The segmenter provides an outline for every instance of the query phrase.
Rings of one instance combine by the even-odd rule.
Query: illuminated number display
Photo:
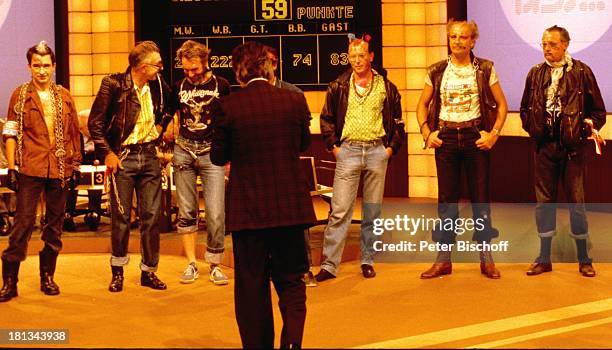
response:
[[[280,79],[296,85],[304,90],[324,90],[331,81],[350,68],[347,52],[348,44],[348,33],[359,33],[366,31],[374,35],[376,45],[380,44],[381,17],[374,9],[380,9],[382,0],[220,0],[218,1],[177,1],[172,3],[169,21],[168,62],[172,62],[171,77],[172,83],[184,76],[180,61],[176,57],[176,50],[187,40],[197,40],[207,45],[211,50],[208,63],[216,75],[224,77],[233,85],[238,85],[231,67],[232,51],[235,47],[248,41],[256,41],[274,48],[278,54],[278,66],[276,74]],[[382,62],[382,52],[378,46],[374,46],[376,62]],[[359,18],[356,13],[363,13]]]
[[[294,84],[306,84],[318,78],[318,69],[317,40],[317,36],[293,36],[295,37],[285,38],[282,42],[282,52],[281,54],[283,63],[282,80],[290,82]]]
[[[323,35],[319,37],[319,56],[321,61],[325,60],[325,65],[330,68],[320,71],[319,80],[322,81],[331,81],[337,78],[338,75],[350,67],[348,58],[348,54],[346,51],[348,43],[346,37],[335,35]]]
[[[296,67],[301,64],[307,65],[308,66],[312,66],[312,54],[310,53],[304,55],[304,54],[299,53],[297,54],[293,54],[293,66]]]
[[[215,55],[213,55],[209,57],[210,65],[211,68],[231,68],[231,54],[230,56],[224,55],[219,56]]]
[[[215,73],[224,77],[234,84],[235,78],[231,65],[232,53],[233,48],[243,43],[242,38],[210,38],[205,42],[211,51],[209,58],[209,65]]]
[[[254,0],[254,12],[256,21],[290,20],[292,19],[291,0]]]
[[[347,65],[349,64],[348,59],[348,55],[346,52],[340,53],[335,52],[330,54],[330,64],[334,66],[341,65]]]

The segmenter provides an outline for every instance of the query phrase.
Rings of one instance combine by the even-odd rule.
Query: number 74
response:
[[[293,54],[293,65],[294,67],[298,66],[298,64],[302,63],[302,64],[310,66],[312,65],[312,55],[310,54],[305,55],[305,56],[301,54]]]

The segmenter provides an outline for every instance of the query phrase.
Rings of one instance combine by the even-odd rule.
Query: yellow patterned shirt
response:
[[[382,114],[386,93],[384,81],[383,77],[374,71],[374,74],[372,79],[370,88],[361,88],[354,83],[354,75],[351,75],[350,82],[347,111],[341,140],[354,141],[372,141],[380,139],[385,136],[385,131],[383,127],[383,118]]]
[[[145,84],[141,90],[135,84],[134,86],[141,108],[140,112],[137,118],[137,121],[134,128],[123,144],[124,145],[143,143],[153,141],[158,138],[159,135],[155,126],[155,119],[153,111],[153,106],[150,88],[148,84]]]

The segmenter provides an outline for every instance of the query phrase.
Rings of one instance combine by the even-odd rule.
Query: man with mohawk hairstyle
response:
[[[361,234],[361,270],[364,278],[372,278],[376,276],[374,268],[374,244],[377,238],[373,233],[373,221],[380,217],[388,162],[393,154],[397,154],[405,138],[404,123],[402,119],[401,98],[396,87],[386,76],[384,70],[377,71],[371,67],[374,57],[371,35],[366,34],[360,39],[351,34],[348,49],[348,57],[351,68],[329,84],[323,109],[320,115],[321,132],[328,151],[333,152],[336,162],[333,186],[332,210],[324,235],[323,259],[320,272],[314,277],[320,282],[335,278],[339,271],[339,267],[352,216],[361,176],[363,174],[363,196]]]
[[[66,196],[70,188],[74,188],[79,175],[77,170],[81,159],[80,142],[76,109],[69,91],[53,82],[52,78],[56,65],[54,51],[42,40],[38,45],[29,48],[26,55],[32,80],[15,89],[10,100],[7,121],[3,130],[3,136],[6,143],[6,155],[8,166],[8,187],[17,193],[17,206],[15,223],[10,232],[9,245],[2,254],[2,264],[3,286],[0,292],[0,302],[6,302],[18,295],[17,285],[20,262],[26,259],[27,246],[34,227],[38,199],[43,192],[46,200],[46,222],[42,228],[42,239],[45,243],[43,249],[39,252],[40,262],[41,291],[48,295],[57,295],[61,292],[53,279],[58,255],[62,247],[61,238]]]

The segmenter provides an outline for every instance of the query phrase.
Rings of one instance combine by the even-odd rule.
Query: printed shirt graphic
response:
[[[452,122],[460,122],[472,120],[480,117],[480,112],[478,88],[476,78],[476,74],[472,65],[461,67],[454,66],[451,62],[445,70],[442,80],[440,90],[441,106],[439,119]],[[490,87],[499,81],[494,68],[492,68],[489,83]],[[429,76],[426,76],[425,83],[432,86]]]
[[[195,85],[185,78],[179,82],[177,90],[178,95],[180,126],[179,135],[188,139],[200,141],[211,141],[212,135],[212,126],[214,119],[213,111],[218,110],[219,97],[229,94],[230,90],[230,85],[224,78],[213,75],[210,79],[200,84]]]

